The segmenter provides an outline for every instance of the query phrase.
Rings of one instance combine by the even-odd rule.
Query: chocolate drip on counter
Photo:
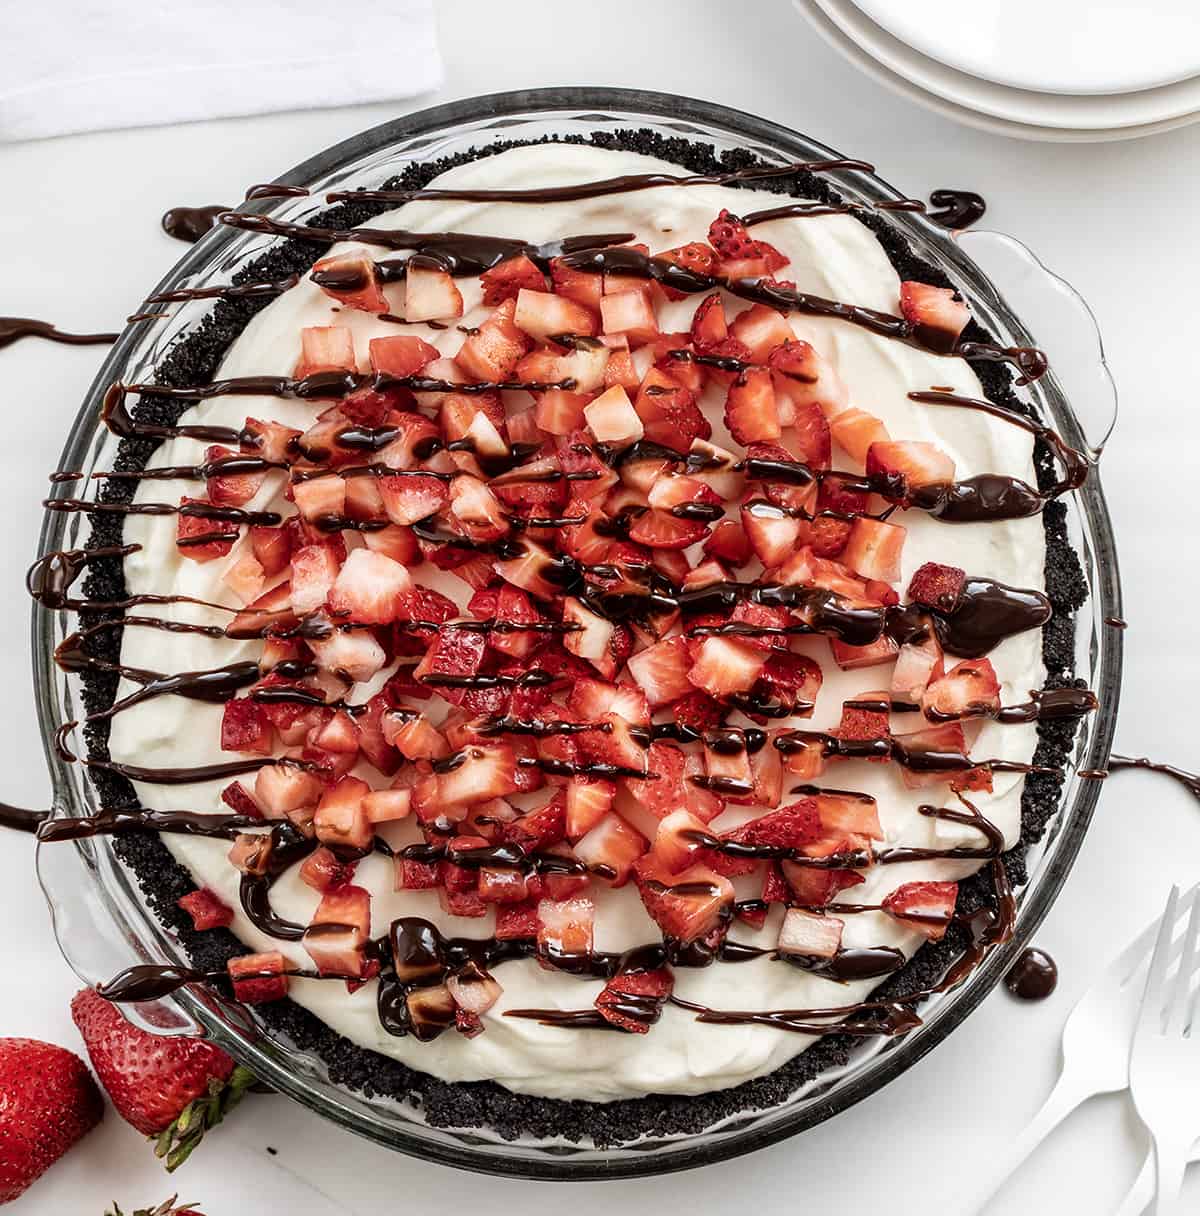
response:
[[[213,205],[202,207],[189,207],[183,206],[171,208],[162,217],[161,224],[163,231],[169,236],[187,243],[196,243],[217,225],[217,216],[229,209],[223,205]]]
[[[6,803],[0,803],[0,827],[35,834],[41,824],[50,817],[50,811],[32,810],[16,807]]]
[[[1047,953],[1035,948],[1027,948],[1021,953],[1005,976],[1004,983],[1009,992],[1020,999],[1030,1001],[1040,1001],[1050,996],[1056,988],[1058,979],[1058,969],[1053,959]]]
[[[116,333],[73,333],[60,330],[54,325],[48,322],[29,318],[13,317],[0,317],[0,350],[26,337],[38,337],[62,344],[71,345],[93,345],[114,343],[120,335]]]
[[[789,176],[802,172],[825,172],[833,170],[855,170],[873,173],[873,166],[863,160],[835,159],[792,162],[777,166],[762,166],[729,172],[698,175],[676,175],[661,173],[631,174],[566,186],[517,189],[430,188],[414,190],[354,190],[331,192],[326,201],[371,201],[401,203],[417,200],[444,200],[527,203],[536,205],[579,200],[666,186],[723,185],[737,182]]]
[[[962,230],[981,220],[986,211],[986,202],[980,194],[971,191],[942,188],[933,191],[930,195],[930,203],[935,210],[928,211],[927,216],[933,222],[952,231]]]
[[[1128,757],[1120,755],[1111,755],[1108,764],[1108,771],[1124,769],[1139,769],[1164,775],[1183,785],[1195,798],[1200,799],[1200,774],[1195,774],[1165,763],[1153,761],[1146,757]]]

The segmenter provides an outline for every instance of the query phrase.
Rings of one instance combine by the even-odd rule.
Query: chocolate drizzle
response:
[[[114,343],[120,335],[116,333],[73,333],[61,330],[49,322],[29,318],[13,317],[0,317],[0,350],[26,337],[38,337],[62,344],[71,345],[93,345]]]
[[[1005,986],[1014,996],[1027,1001],[1040,1001],[1050,996],[1057,987],[1058,969],[1053,959],[1043,951],[1035,948],[1026,948],[1017,958],[1005,977]]]
[[[162,217],[161,224],[163,231],[169,236],[187,243],[195,243],[217,226],[217,217],[228,209],[223,205],[213,205],[202,207],[189,207],[183,206],[171,208]]]
[[[1128,757],[1115,754],[1109,757],[1108,770],[1137,769],[1158,773],[1169,777],[1182,785],[1196,798],[1200,800],[1200,774],[1195,774],[1165,763],[1153,761],[1146,757]]]

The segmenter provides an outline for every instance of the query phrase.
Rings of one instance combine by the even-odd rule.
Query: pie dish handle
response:
[[[969,229],[955,233],[953,238],[996,288],[998,297],[1017,315],[1030,333],[1036,334],[1049,359],[1051,376],[1058,382],[1071,406],[1091,458],[1098,459],[1117,422],[1118,392],[1106,360],[1103,343],[1095,315],[1080,293],[1066,280],[1048,268],[1023,242],[998,231]]]
[[[51,914],[52,928],[61,953],[80,980],[91,988],[108,981],[127,967],[154,961],[138,948],[134,934],[123,932],[105,893],[105,887],[99,878],[99,855],[94,840],[73,842],[38,843],[36,853],[37,877]],[[205,1036],[206,1029],[169,996],[152,1002],[123,1003],[120,1007],[127,1019],[146,1030],[159,1035]],[[56,808],[54,814],[66,814],[61,808]]]

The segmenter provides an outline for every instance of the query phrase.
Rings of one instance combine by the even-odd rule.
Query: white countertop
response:
[[[549,84],[625,85],[707,98],[782,122],[876,165],[884,177],[918,198],[938,186],[978,190],[990,204],[985,223],[1018,236],[1083,292],[1098,316],[1123,398],[1124,416],[1101,469],[1120,547],[1129,631],[1119,749],[1196,768],[1194,689],[1200,681],[1200,651],[1187,624],[1200,582],[1195,554],[1196,398],[1195,199],[1200,180],[1200,125],[1133,143],[1070,146],[1013,142],[960,127],[896,98],[843,62],[783,3],[731,6],[710,0],[609,0],[604,6],[515,0],[499,5],[440,0],[440,25],[449,78],[441,94],[411,103],[92,135],[0,148],[1,314],[43,317],[76,330],[113,329],[184,249],[159,231],[158,219],[169,206],[235,202],[249,183],[268,180],[321,148],[412,108],[482,92]],[[1169,883],[1200,877],[1200,805],[1168,781],[1130,773],[1110,782],[1071,878],[1037,939],[1061,964],[1060,991],[1042,1005],[1022,1006],[1000,990],[927,1058],[868,1101],[792,1141],[718,1167],[639,1182],[585,1184],[551,1194],[548,1185],[476,1177],[395,1156],[332,1128],[282,1098],[252,1098],[172,1180],[165,1176],[137,1135],[114,1115],[10,1209],[17,1216],[100,1212],[114,1198],[128,1211],[179,1192],[212,1216],[288,1210],[291,1216],[373,1212],[382,1201],[424,1211],[437,1204],[487,1213],[568,1201],[579,1216],[671,1206],[705,1213],[886,1210],[892,1216],[958,1211],[954,1197],[994,1144],[1012,1139],[1044,1097],[1056,1071],[1058,1030],[1073,1001],[1112,953],[1160,908]],[[0,678],[17,691],[0,704],[1,796],[20,805],[44,805],[48,791],[28,682],[28,603],[21,587],[40,523],[39,497],[104,348],[66,348],[30,339],[0,353],[7,455],[4,500],[9,541],[0,551],[9,630],[0,644]],[[1113,1211],[1143,1152],[1138,1125],[1123,1098],[1092,1102],[1046,1145],[990,1209],[998,1214]],[[54,946],[33,872],[28,837],[0,836],[0,880],[6,911],[0,1034],[36,1036],[80,1048],[67,1006],[77,984]],[[289,1178],[288,1169],[340,1201],[333,1208]],[[1200,1201],[1200,1171],[1188,1191]]]

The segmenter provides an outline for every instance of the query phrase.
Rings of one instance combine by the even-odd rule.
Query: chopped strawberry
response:
[[[395,857],[396,875],[396,890],[418,890],[433,889],[439,886],[441,881],[437,864],[419,861],[405,857],[398,852]]]
[[[873,797],[864,794],[824,791],[815,796],[823,831],[826,835],[834,836],[850,834],[878,840],[884,838],[876,801]]]
[[[324,843],[330,845],[342,845],[357,849],[365,849],[370,846],[374,834],[363,804],[364,799],[371,791],[368,785],[357,778],[348,775],[343,777],[321,797],[317,807],[314,823],[317,836]]]
[[[674,978],[668,967],[660,967],[650,970],[623,970],[609,980],[594,1004],[605,1020],[631,1033],[645,1034],[659,1018],[663,1004],[673,990]]]
[[[519,904],[501,904],[496,907],[495,935],[498,940],[531,939],[537,938],[539,933],[538,903],[532,899]]]
[[[629,530],[629,538],[635,542],[657,550],[682,550],[704,539],[710,533],[707,525],[700,521],[681,517],[669,511],[650,509],[637,517]]]
[[[557,961],[568,961],[573,957],[589,954],[592,950],[595,909],[592,900],[585,898],[576,898],[560,901],[542,900],[537,906],[537,940],[539,956],[551,967]]]
[[[206,480],[207,497],[213,504],[225,506],[243,506],[255,496],[267,477],[267,472],[231,473],[223,470],[227,467],[237,468],[236,462],[245,458],[229,448],[213,445],[205,451],[205,464],[211,473]]]
[[[854,670],[890,662],[896,658],[899,648],[896,642],[887,634],[882,634],[877,641],[863,646],[852,645],[835,638],[830,639],[831,652],[837,665],[844,670]]]
[[[861,516],[853,521],[847,542],[841,556],[844,564],[865,578],[876,579],[890,583],[900,578],[902,552],[908,529],[900,525]]]
[[[700,733],[720,725],[726,712],[723,706],[705,693],[691,688],[689,680],[689,691],[670,704],[669,719],[681,727]]]
[[[693,778],[702,776],[700,757],[686,756],[678,747],[656,740],[647,750],[645,763],[647,774],[645,779],[625,778],[626,784],[633,797],[651,814],[660,820],[684,806],[706,824],[723,810],[723,801],[697,784]]]
[[[249,954],[227,960],[227,968],[232,984],[234,998],[245,1004],[257,1004],[266,1003],[286,997],[288,990],[288,965],[281,952],[273,952]]]
[[[187,513],[186,508],[191,507],[201,508],[207,505],[206,500],[185,496],[180,499],[180,509],[177,519],[177,546],[182,557],[199,562],[207,562],[227,555],[238,537],[238,524],[229,521],[207,518],[201,515]]]
[[[516,297],[513,321],[516,327],[537,342],[545,342],[560,335],[574,335],[593,336],[599,328],[595,313],[588,308],[565,297],[552,294],[540,289],[534,290],[522,288]]]
[[[790,514],[788,510],[762,499],[756,499],[741,506],[741,521],[743,530],[756,556],[768,568],[779,566],[795,553],[802,542],[805,525],[804,521]]]
[[[346,307],[374,313],[388,312],[389,304],[382,291],[378,269],[366,250],[325,257],[314,264],[311,277],[325,293]]]
[[[717,252],[705,242],[692,242],[681,246],[654,254],[657,261],[664,261],[701,275],[715,275],[719,267],[719,258]],[[665,286],[663,289],[668,298],[674,300],[685,298],[685,293]]]
[[[903,884],[882,900],[883,909],[898,920],[917,931],[930,940],[940,940],[945,934],[952,918],[957,901],[958,887],[957,882],[943,882],[924,881]]]
[[[455,358],[458,365],[479,381],[504,381],[513,375],[530,345],[529,340],[513,321],[517,301],[510,299],[500,304],[476,332],[468,336]]]
[[[844,449],[851,459],[865,465],[869,449],[876,443],[889,442],[890,437],[886,427],[877,417],[855,407],[849,407],[842,410],[829,420],[833,440]]]
[[[233,920],[233,910],[229,907],[208,887],[202,887],[180,898],[177,902],[179,907],[191,917],[194,930],[199,931],[229,926]]]
[[[355,371],[357,364],[352,333],[348,328],[336,326],[322,327],[306,327],[301,330],[301,355],[294,371],[295,377],[301,379],[319,372],[330,371]]]
[[[901,646],[893,673],[891,687],[891,697],[893,701],[915,706],[919,705],[930,682],[941,678],[944,668],[943,651],[932,625],[927,625],[924,637],[906,642]]]
[[[788,908],[780,929],[777,948],[780,954],[827,959],[833,958],[840,949],[845,922],[839,918],[809,912],[799,908]]]
[[[767,243],[751,238],[743,220],[724,209],[709,227],[709,240],[723,261],[762,260],[767,264],[764,273],[769,274],[788,265],[788,259]]]
[[[955,289],[939,287],[913,281],[905,281],[900,284],[900,307],[903,317],[917,328],[918,335],[937,351],[952,351],[971,316],[968,308]]]
[[[724,838],[736,843],[782,849],[802,850],[821,837],[823,831],[818,807],[814,799],[806,798],[757,818],[726,834]],[[726,854],[718,854],[711,864],[730,877],[751,872],[754,865],[753,860]]]
[[[861,884],[865,881],[862,875],[853,870],[817,868],[786,860],[780,863],[783,875],[796,902],[806,907],[826,907],[841,890]]]
[[[315,807],[323,791],[323,787],[319,779],[313,774],[293,765],[275,764],[258,769],[255,779],[255,798],[266,818],[275,819],[283,818],[290,812],[306,807]]]
[[[826,413],[836,414],[848,405],[848,391],[833,367],[808,343],[789,335],[768,353],[767,362],[773,372],[777,391],[791,403],[794,411],[803,459],[817,467],[828,467],[830,438],[828,426],[822,427],[814,410],[824,419]]]
[[[371,895],[365,888],[349,884],[326,890],[301,942],[321,973],[362,978],[367,968],[366,947],[370,937],[370,917]]]
[[[774,309],[762,304],[756,304],[737,315],[729,326],[730,336],[743,344],[748,350],[751,361],[757,364],[765,364],[773,350],[784,343],[795,340],[795,335],[786,319]],[[769,381],[771,378],[769,369],[760,368]]]
[[[335,553],[328,545],[304,545],[291,554],[291,605],[298,614],[310,613],[323,605],[338,575],[339,567]]]
[[[395,524],[407,525],[415,523],[441,510],[448,502],[449,492],[444,482],[430,475],[409,475],[397,473],[376,478],[387,516]]]
[[[349,554],[328,594],[329,611],[333,617],[365,624],[388,624],[399,616],[401,597],[412,587],[412,580],[406,568],[385,555],[366,548],[359,548]]]
[[[384,667],[387,661],[387,655],[383,648],[369,631],[362,629],[336,629],[325,639],[311,638],[308,643],[318,665],[324,670],[360,683],[369,680]]]
[[[438,781],[439,798],[447,805],[468,805],[513,793],[518,787],[516,758],[512,744],[495,743],[487,745],[471,745],[462,749],[457,755],[461,757],[452,769],[440,774]]]
[[[991,661],[985,658],[963,660],[939,678],[932,681],[921,697],[921,706],[926,717],[932,721],[965,718],[990,714],[1000,708],[1000,685]]]
[[[566,435],[586,425],[584,410],[590,400],[589,394],[560,389],[553,389],[537,394],[534,414],[538,428],[551,435]]]
[[[596,310],[600,308],[603,289],[603,281],[601,275],[574,268],[563,263],[561,259],[555,258],[550,261],[550,269],[554,293],[569,298]]]
[[[684,945],[724,931],[731,919],[734,901],[734,888],[728,879],[703,865],[694,865],[676,875],[666,874],[649,859],[644,859],[636,868],[639,892],[647,911],[666,936]]]
[[[564,840],[567,834],[567,812],[565,794],[557,792],[541,807],[531,810],[503,826],[503,839],[511,843],[518,844],[528,852],[538,852]]]
[[[763,368],[747,368],[730,386],[726,399],[724,413],[725,424],[734,440],[743,444],[778,440],[782,433],[774,388],[770,372]]]
[[[644,433],[643,423],[624,389],[614,385],[583,408],[583,416],[588,427],[598,442],[624,445],[640,439]]]
[[[659,823],[652,847],[652,860],[671,874],[675,874],[700,861],[711,865],[721,873],[729,875],[730,871],[721,864],[726,858],[705,845],[702,840],[708,834],[705,824],[687,809],[679,809],[666,816]],[[749,872],[752,864],[748,863],[744,872]]]
[[[268,756],[272,748],[272,726],[261,705],[249,698],[234,698],[224,704],[221,728],[221,750],[253,753]]]
[[[479,631],[467,629],[446,629],[438,632],[424,657],[412,674],[417,683],[425,683],[444,699],[454,704],[462,704],[465,690],[450,683],[439,683],[436,677],[447,676],[459,679],[477,674],[482,667],[487,645],[487,635]]]
[[[567,837],[574,841],[585,835],[600,822],[611,809],[616,795],[616,787],[611,781],[584,776],[572,776],[567,783],[565,801],[565,828]]]
[[[926,727],[922,730],[893,736],[893,754],[900,764],[900,774],[906,786],[916,788],[950,781],[972,767],[966,754],[966,743],[962,725],[959,720]]]
[[[764,667],[767,657],[765,652],[734,639],[712,636],[704,639],[697,650],[695,660],[688,673],[688,679],[696,687],[717,699],[736,693],[744,693],[751,688]]]
[[[573,844],[574,852],[577,857],[616,887],[624,886],[635,862],[647,851],[648,841],[616,812],[609,812],[588,832]]]
[[[288,565],[292,547],[291,535],[282,527],[251,526],[249,530],[249,537],[251,549],[265,576],[271,578],[283,571]]]
[[[684,442],[697,439],[708,439],[711,435],[711,426],[697,405],[695,392],[679,382],[676,376],[656,367],[651,367],[641,382],[634,406],[643,423],[646,438],[669,447],[679,447]]]
[[[754,687],[751,700],[744,705],[745,710],[752,719],[761,723],[770,718],[795,715],[808,716],[812,714],[823,679],[819,663],[807,656],[797,655],[787,651],[773,650],[769,655]]]
[[[866,455],[866,471],[869,476],[882,474],[902,478],[906,493],[925,486],[954,482],[955,462],[934,443],[911,441],[871,442]]]
[[[691,328],[691,339],[696,348],[701,351],[708,351],[722,343],[728,336],[728,325],[720,292],[714,292],[703,300],[694,313]]]
[[[946,613],[953,612],[957,606],[966,582],[965,572],[959,568],[928,562],[919,567],[911,579],[908,590],[908,598],[915,603],[923,604]]]
[[[546,286],[545,275],[526,255],[518,255],[501,262],[486,271],[480,276],[483,289],[483,303],[494,308],[508,299],[515,299],[522,289],[544,293]]]
[[[408,335],[394,335],[371,339],[369,343],[369,361],[373,371],[397,378],[404,378],[417,375],[428,364],[439,357],[438,349],[419,337]]]
[[[705,555],[734,567],[744,566],[753,554],[753,550],[742,526],[732,519],[725,519],[716,523],[710,536],[705,541],[703,546]]]
[[[449,274],[440,264],[415,254],[406,263],[404,319],[411,322],[452,319],[463,315],[463,296]]]
[[[262,809],[241,782],[234,780],[221,791],[221,800],[237,814],[251,818],[263,818]]]
[[[632,348],[642,345],[655,339],[659,332],[658,324],[647,292],[640,290],[627,290],[610,294],[606,291],[600,302],[602,330],[607,335],[624,335]]]

